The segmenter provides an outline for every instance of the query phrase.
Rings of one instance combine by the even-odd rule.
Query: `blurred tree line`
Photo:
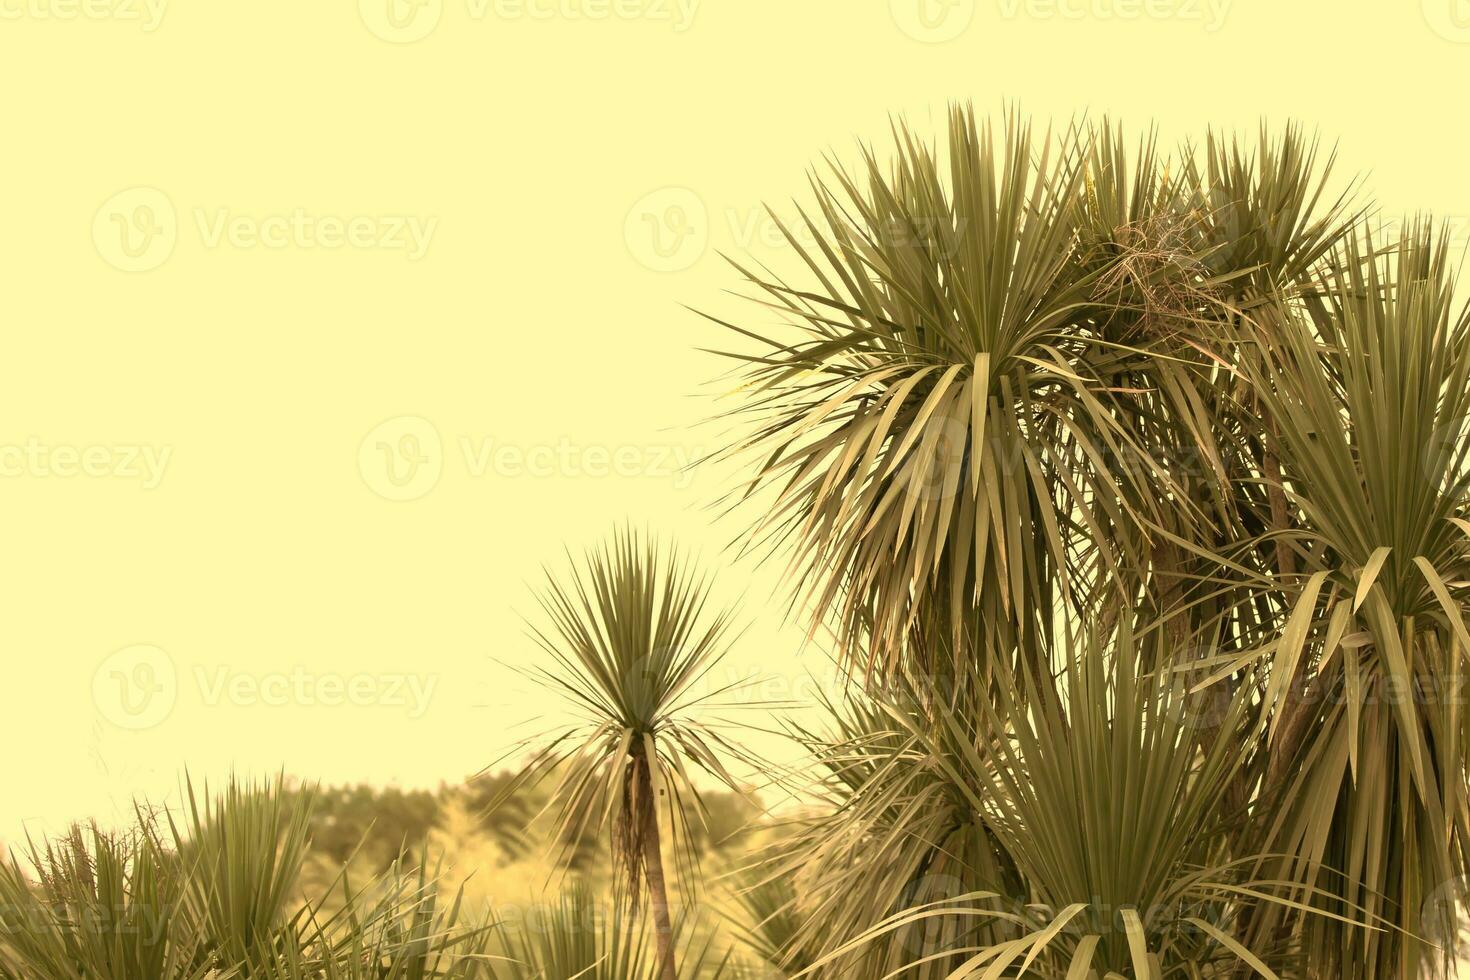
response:
[[[590,836],[573,843],[556,840],[552,820],[542,814],[551,789],[547,784],[523,786],[492,807],[514,777],[511,772],[481,775],[461,785],[443,784],[433,789],[357,784],[315,787],[310,823],[311,850],[302,884],[305,891],[329,888],[336,869],[346,866],[365,876],[381,875],[394,865],[438,867],[454,882],[478,867],[487,889],[492,873],[498,888],[482,897],[495,902],[527,900],[564,874],[598,883],[608,876],[606,843]],[[688,825],[700,850],[712,859],[709,867],[724,867],[740,850],[745,834],[763,826],[761,804],[756,795],[711,789],[703,794],[705,814],[688,813]]]

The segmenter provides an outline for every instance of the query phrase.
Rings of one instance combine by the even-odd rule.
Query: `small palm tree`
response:
[[[711,673],[733,638],[729,611],[706,615],[708,583],[677,552],[633,531],[624,531],[591,552],[567,584],[550,575],[540,603],[551,625],[531,633],[550,661],[532,675],[564,696],[585,717],[577,725],[552,733],[495,801],[505,800],[525,786],[555,773],[555,787],[546,808],[560,826],[555,839],[572,848],[591,831],[609,831],[628,903],[636,904],[645,885],[653,918],[661,980],[676,979],[674,923],[670,911],[660,816],[681,849],[675,863],[689,884],[698,860],[685,824],[687,813],[703,814],[703,802],[690,777],[691,766],[734,788],[736,784],[718,755],[735,749],[717,731],[691,717],[690,711],[729,690],[712,685]]]

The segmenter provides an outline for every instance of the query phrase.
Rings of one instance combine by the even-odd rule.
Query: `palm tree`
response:
[[[1467,724],[1460,695],[1470,643],[1465,617],[1470,595],[1470,315],[1454,310],[1446,247],[1424,223],[1410,223],[1398,241],[1349,243],[1322,297],[1306,305],[1309,329],[1293,329],[1263,317],[1262,357],[1249,362],[1251,381],[1274,420],[1292,501],[1290,526],[1278,537],[1296,556],[1291,615],[1270,658],[1274,753],[1265,780],[1281,806],[1276,822],[1262,829],[1264,846],[1293,852],[1289,873],[1308,881],[1347,871],[1341,901],[1387,917],[1397,908],[1421,912],[1444,885],[1464,885],[1470,809],[1467,799]],[[1306,936],[1318,959],[1343,976],[1417,975],[1429,950],[1369,933],[1346,935],[1319,923]],[[1459,888],[1429,919],[1403,925],[1454,943]]]
[[[706,613],[708,584],[677,552],[635,532],[624,530],[590,553],[566,583],[550,574],[540,604],[550,624],[531,633],[549,660],[532,674],[561,695],[585,718],[579,724],[550,734],[500,796],[505,800],[524,786],[555,774],[555,786],[546,809],[556,815],[559,840],[572,847],[592,830],[609,831],[628,901],[634,905],[646,884],[662,980],[676,980],[674,921],[670,910],[661,821],[681,848],[675,864],[690,889],[698,859],[685,823],[687,813],[702,813],[702,799],[690,776],[691,768],[738,789],[719,756],[736,750],[716,729],[693,717],[693,709],[717,699],[731,687],[718,685],[712,674],[732,638],[730,612]]]
[[[1095,860],[1120,825],[1101,821],[1109,786],[1088,779],[1044,795],[1026,780],[1063,777],[1083,736],[1105,743],[1116,768],[1173,795],[1174,816],[1210,815],[1185,836],[1207,850],[1127,854],[1135,862],[1175,861],[1156,885],[1178,882],[1191,862],[1231,872],[1206,884],[1225,899],[1193,934],[1097,935],[1092,961],[1151,977],[1173,957],[1182,975],[1415,976],[1452,952],[1470,857],[1470,725],[1458,694],[1470,649],[1470,317],[1457,309],[1445,247],[1425,222],[1389,241],[1375,234],[1350,185],[1334,193],[1330,159],[1296,128],[1245,142],[1216,135],[1166,155],[1151,134],[1133,145],[1107,121],[1038,136],[1016,115],[998,140],[967,108],[953,110],[942,150],[898,124],[891,162],[865,146],[859,168],[813,179],[816,202],[786,234],[802,269],[799,278],[736,266],[761,303],[786,325],[756,330],[732,322],[748,431],[727,453],[753,460],[747,495],[763,510],[746,544],[789,554],[814,630],[829,626],[863,699],[882,709],[870,734],[814,753],[830,793],[833,752],[853,778],[812,838],[799,907],[811,916],[807,937],[828,934],[832,969],[946,910],[926,908],[887,874],[854,871],[857,854],[919,866],[962,826],[923,798],[980,820],[995,868],[959,875],[979,891],[1052,909],[1093,899],[1062,886],[1064,848]],[[1035,932],[972,946],[988,977],[1024,962],[1038,970],[1069,931]],[[1169,693],[1169,709],[1212,721],[1169,730],[1119,694],[1122,686]],[[826,888],[884,924],[856,941],[853,921],[824,910]],[[1076,701],[1080,662],[1107,664],[1094,704]],[[929,692],[890,704],[895,685]],[[1146,739],[1190,739],[1148,754]],[[964,691],[959,707],[935,692]]]

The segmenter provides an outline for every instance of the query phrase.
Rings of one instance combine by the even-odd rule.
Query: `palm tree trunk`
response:
[[[1309,677],[1307,656],[1301,656],[1286,689],[1288,700],[1281,713],[1281,736],[1269,761],[1263,791],[1275,791],[1285,782],[1296,756],[1316,716],[1316,702],[1321,678]],[[1274,443],[1277,438],[1275,426],[1264,410],[1262,416],[1266,426],[1268,442],[1263,460],[1263,470],[1270,508],[1273,530],[1280,532],[1291,528],[1279,458]],[[1284,537],[1276,540],[1278,575],[1285,582],[1293,582],[1297,571],[1295,555]]]
[[[657,813],[657,801],[654,796],[649,761],[641,750],[636,753],[638,792],[641,799],[640,817],[643,821],[644,866],[655,930],[661,980],[677,980],[673,930],[662,859]]]

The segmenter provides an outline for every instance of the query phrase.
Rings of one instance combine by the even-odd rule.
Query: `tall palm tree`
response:
[[[737,750],[717,729],[695,717],[695,709],[717,699],[735,685],[723,684],[712,673],[733,638],[731,612],[707,610],[708,583],[680,554],[635,531],[621,531],[588,555],[566,580],[549,574],[540,601],[548,623],[531,631],[548,660],[532,674],[563,696],[583,718],[578,724],[550,733],[501,795],[507,799],[525,785],[552,776],[556,783],[546,810],[555,814],[559,840],[572,847],[591,831],[609,831],[629,903],[636,904],[645,885],[652,914],[662,980],[676,980],[675,939],[664,853],[664,827],[678,849],[675,865],[691,889],[697,862],[685,815],[701,813],[703,804],[690,772],[697,769],[731,787],[738,785],[719,757]]]

